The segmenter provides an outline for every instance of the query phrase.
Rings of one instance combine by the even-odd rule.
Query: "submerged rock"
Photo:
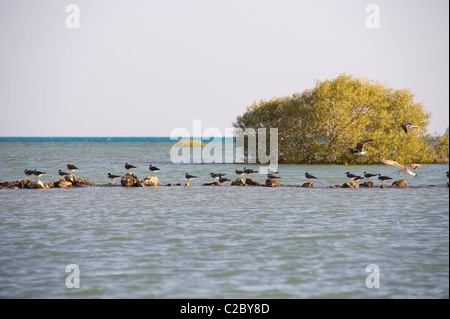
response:
[[[193,186],[191,182],[188,182],[184,185],[188,187]]]
[[[236,179],[238,180],[232,181],[231,185],[234,186],[246,186],[246,185],[245,181],[241,178]]]
[[[40,181],[35,181],[28,185],[28,188],[33,189],[43,189],[45,188],[44,184]]]
[[[343,184],[342,187],[343,188],[352,188],[354,189],[359,188],[359,184],[358,184],[355,182],[347,182]]]
[[[144,179],[137,182],[136,185],[138,187],[148,187],[161,186],[161,184],[159,180],[156,176],[149,176]]]
[[[265,185],[267,187],[279,187],[280,185],[280,183],[275,179],[267,179]]]
[[[332,188],[341,188],[341,185],[339,184],[338,185],[334,185],[330,187]]]
[[[139,181],[139,180],[135,174],[136,173],[127,173],[121,177],[121,185],[127,187],[136,186]]]
[[[305,188],[313,188],[314,186],[315,185],[311,182],[307,182],[305,183],[300,187]]]
[[[395,181],[391,186],[391,188],[407,188],[408,186],[408,182],[407,184],[406,180],[401,180],[399,181]]]
[[[216,181],[212,183],[204,183],[203,186],[223,186],[217,181]]]

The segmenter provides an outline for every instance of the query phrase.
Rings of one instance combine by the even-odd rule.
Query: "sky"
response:
[[[439,0],[174,0],[69,0],[0,0],[0,136],[168,136],[175,128],[185,128],[192,133],[194,120],[200,120],[202,129],[216,128],[225,134],[225,129],[254,102],[291,95],[314,87],[316,82],[335,78],[344,73],[360,78],[379,81],[395,89],[408,88],[414,93],[416,102],[423,102],[432,115],[429,133],[443,134],[449,125],[449,0]],[[374,11],[365,12],[371,3],[379,7],[379,24],[372,27]],[[74,19],[76,12],[66,9],[72,3],[79,8],[79,19]]]

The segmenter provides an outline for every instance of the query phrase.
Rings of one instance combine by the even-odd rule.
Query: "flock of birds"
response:
[[[411,164],[410,166],[406,167],[394,161],[383,159],[380,161],[385,164],[399,168],[399,174],[404,173],[405,177],[410,176],[417,177],[417,173],[412,172],[422,166],[421,164]],[[379,174],[364,172],[363,176],[356,175],[349,172],[344,173],[347,178],[356,182],[357,182],[365,178],[369,180],[378,176],[378,179],[384,184],[386,181],[394,179],[393,178]],[[356,147],[347,149],[353,154],[359,156],[367,156],[367,153],[363,149],[366,144],[373,141],[371,138],[357,143]],[[224,177],[226,174],[223,173],[210,173],[209,175],[217,182],[222,185],[232,180]],[[240,178],[245,174],[248,178],[253,174],[258,173],[259,172],[252,169],[245,168],[242,170],[235,170],[236,175]],[[46,173],[36,169],[32,170],[25,169],[24,174],[30,178],[35,175],[38,179]],[[408,122],[400,124],[400,126],[407,134],[409,129],[418,127]],[[268,169],[267,178],[271,180],[282,178],[277,175],[280,173],[269,170]],[[189,183],[194,179],[199,177],[186,173],[185,178]],[[153,173],[160,171],[160,168],[150,164],[148,169]],[[319,179],[306,171],[305,176],[309,182],[314,179]],[[124,168],[129,171],[138,167],[126,162]],[[67,164],[66,166],[69,171],[73,172],[79,168],[72,164]],[[113,182],[122,175],[115,175],[108,173],[108,178]],[[58,172],[61,177],[71,174],[60,170]],[[447,177],[449,177],[449,172],[447,172]]]

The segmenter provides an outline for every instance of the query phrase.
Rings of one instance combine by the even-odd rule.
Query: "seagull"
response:
[[[69,173],[59,170],[58,171],[59,175],[63,177],[64,176],[71,175]]]
[[[387,165],[394,166],[400,168],[399,173],[399,174],[403,172],[406,175],[405,180],[408,175],[416,177],[419,176],[411,171],[415,170],[423,165],[419,164],[412,164],[408,167],[404,167],[404,166],[394,161],[390,160],[381,159],[381,162]]]
[[[347,178],[352,179],[353,179],[357,176],[356,175],[349,172],[344,173],[346,174]]]
[[[239,177],[240,179],[242,176],[245,172],[242,170],[235,170],[235,172]]]
[[[418,126],[416,126],[409,122],[405,123],[403,123],[399,126],[406,132],[404,133],[408,133],[408,129],[413,128],[418,128]]]
[[[383,176],[380,174],[378,174],[378,178],[381,182],[382,181],[383,186],[385,181],[393,179],[394,178],[391,178],[387,176]]]
[[[217,178],[221,178],[225,175],[227,174],[224,174],[220,173],[216,174],[211,172],[210,175],[213,179],[214,178],[215,181],[217,181]]]
[[[306,171],[305,176],[309,181],[312,179],[318,179],[316,177],[312,175],[307,172]]]
[[[45,174],[46,174],[46,172],[38,171],[35,169],[33,172],[33,173],[38,179]]]
[[[378,176],[378,174],[373,174],[365,172],[364,173],[364,177],[368,179],[370,182],[371,178],[372,178],[376,176]]]
[[[150,164],[149,169],[151,172],[155,173],[159,171],[160,169],[157,167]]]
[[[255,173],[257,173],[259,172],[252,169],[248,169],[244,168],[244,172],[248,177]]]
[[[25,175],[29,177],[30,180],[32,175],[33,176],[34,175],[34,171],[32,170],[25,169],[24,172]]]
[[[371,139],[369,140],[361,141],[358,143],[357,144],[356,148],[348,148],[348,149],[352,154],[357,155],[366,156],[367,154],[367,153],[363,151],[364,145],[368,143],[374,141]]]
[[[114,180],[122,176],[118,175],[113,175],[109,173],[108,174],[108,178],[112,181],[110,182],[114,182]]]
[[[230,181],[229,179],[225,178],[219,178],[219,184],[223,185]]]
[[[195,176],[191,175],[187,173],[186,172],[185,177],[190,183],[192,181],[190,180],[197,178],[197,176]]]
[[[71,164],[67,164],[67,169],[71,171],[72,172],[73,172],[78,169],[75,165]]]
[[[138,167],[135,166],[127,163],[125,163],[125,164],[125,169],[127,170],[131,170]]]

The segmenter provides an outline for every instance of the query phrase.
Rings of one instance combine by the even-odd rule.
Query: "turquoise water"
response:
[[[314,189],[296,188],[204,187],[198,185],[212,181],[209,172],[222,172],[233,178],[234,169],[243,169],[241,164],[172,164],[169,155],[171,145],[168,140],[114,141],[70,140],[44,141],[18,139],[0,142],[0,181],[24,179],[23,169],[36,169],[48,172],[40,179],[44,182],[59,180],[57,171],[70,162],[78,166],[77,176],[95,183],[107,183],[106,173],[123,174],[125,161],[137,165],[136,174],[141,178],[151,175],[147,167],[151,163],[162,169],[157,175],[163,184],[185,183],[185,172],[200,176],[190,187],[131,188],[114,187],[32,190],[0,190],[0,297],[7,298],[449,298],[449,192],[447,186],[446,165],[428,165],[418,169],[418,178],[408,178],[411,189],[330,189],[330,185],[346,182],[344,172],[351,171],[358,174],[368,171],[398,178],[396,169],[388,166],[332,166],[282,165],[278,167],[282,184],[301,185],[306,181],[303,175],[307,171],[318,177]],[[74,263],[80,268],[80,288],[66,288],[66,267]],[[366,288],[366,266],[376,264],[380,271],[380,288]],[[256,181],[265,182],[264,175],[252,175]]]

